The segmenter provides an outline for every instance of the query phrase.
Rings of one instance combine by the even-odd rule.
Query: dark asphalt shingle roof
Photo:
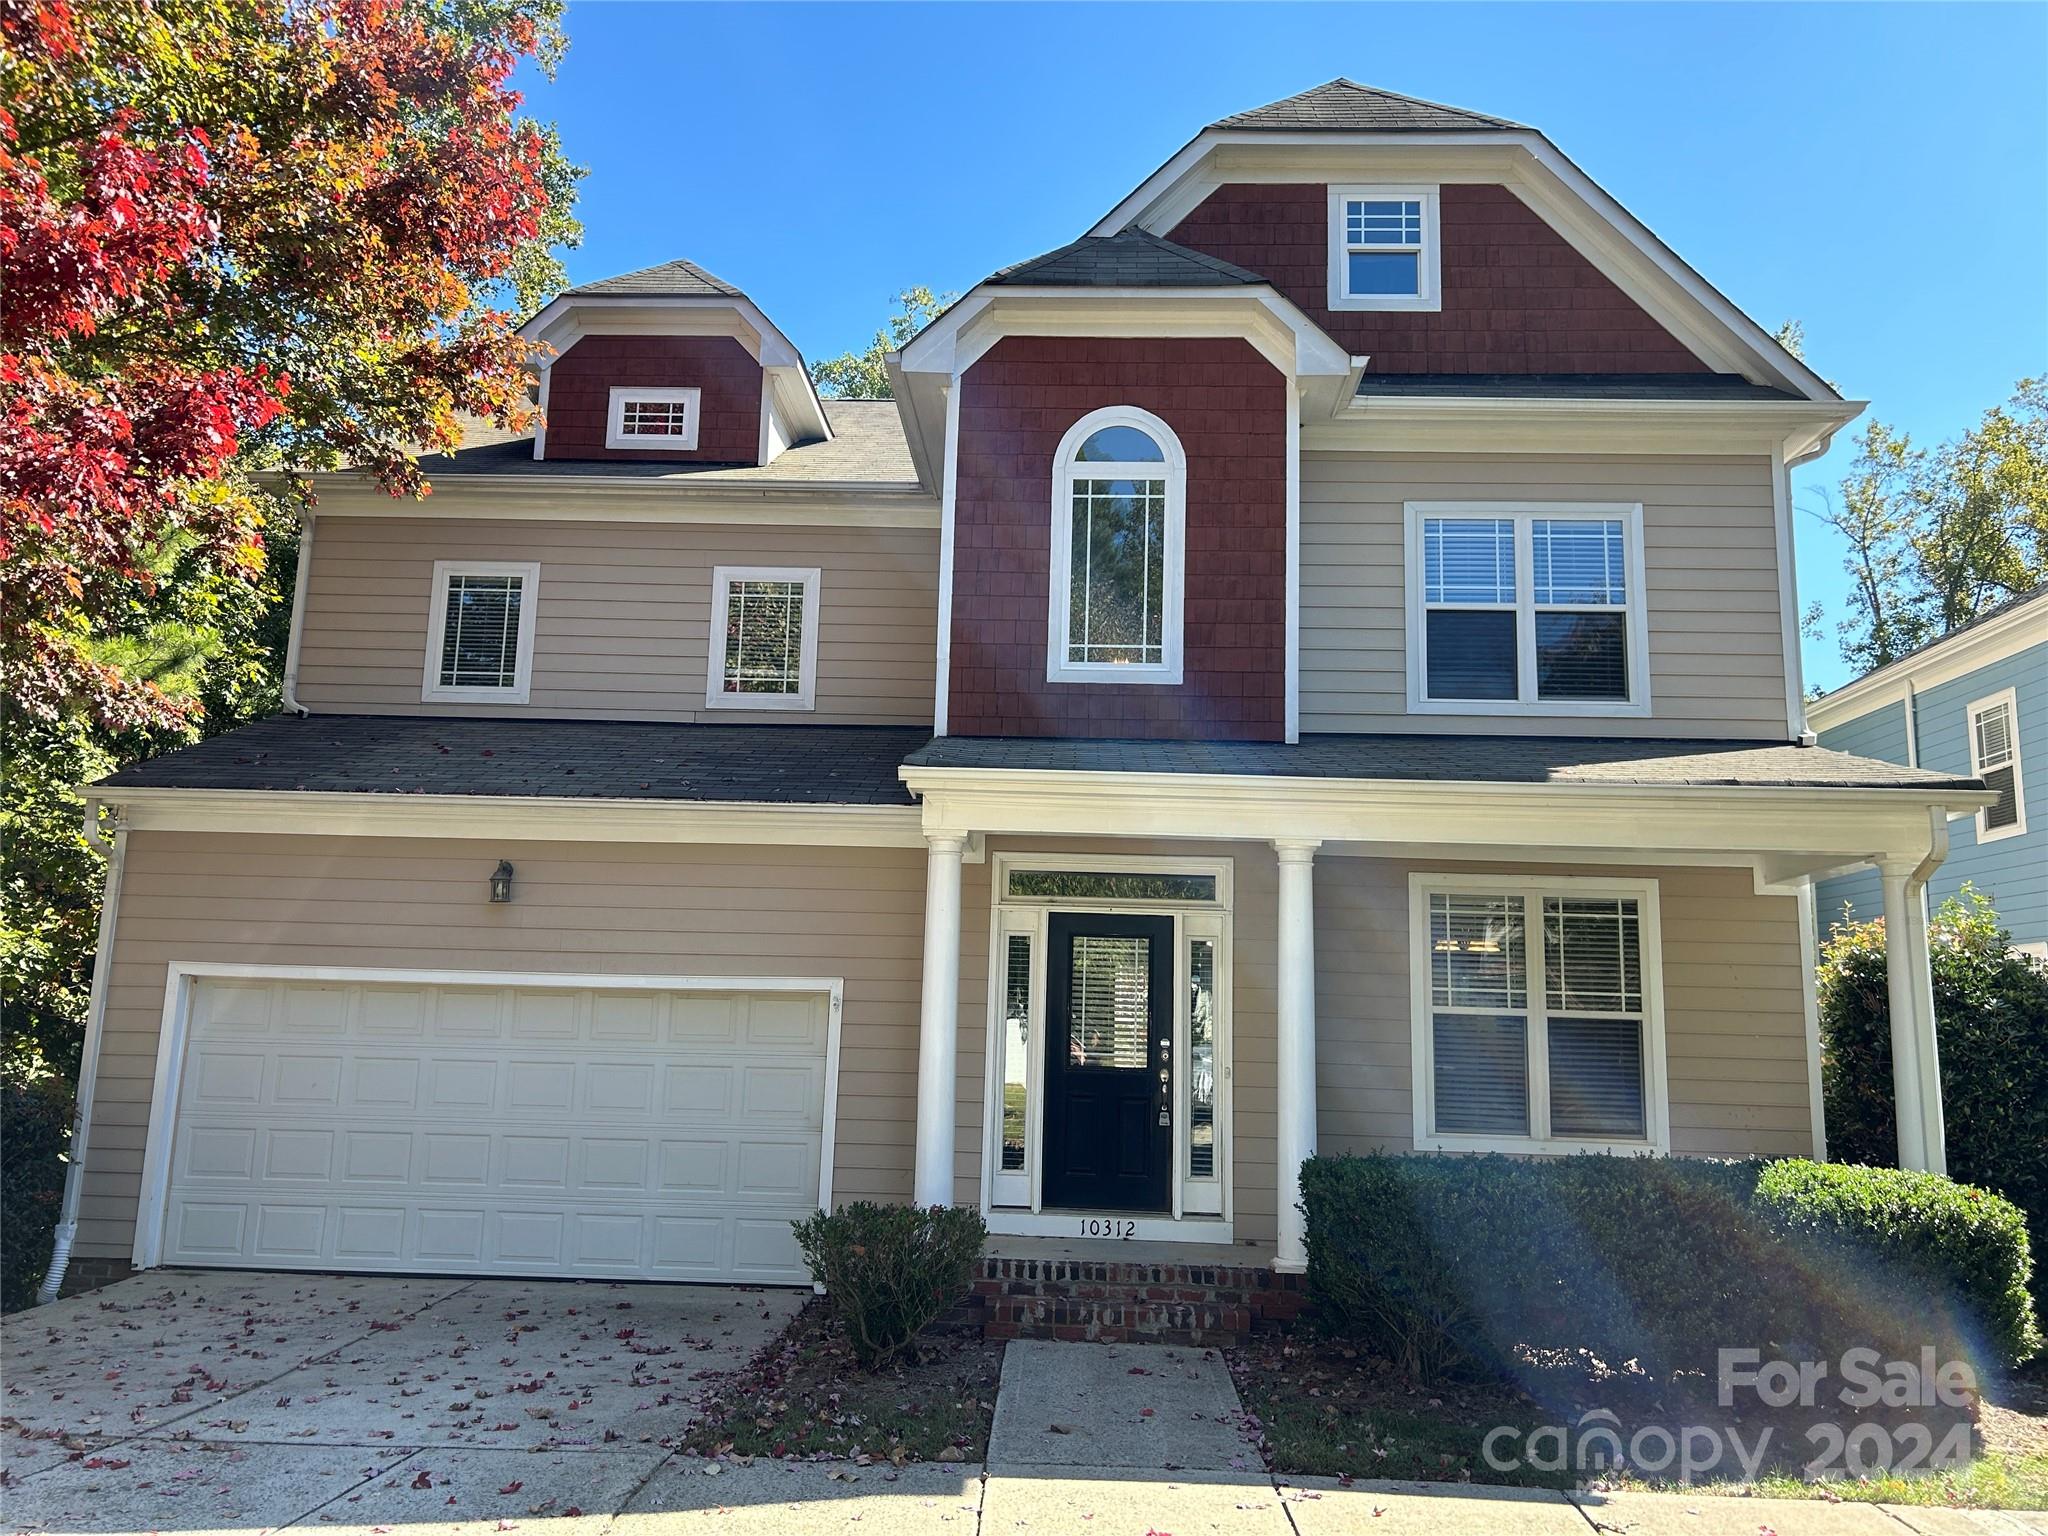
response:
[[[1757,384],[1735,374],[1519,374],[1366,374],[1360,378],[1356,394],[1362,398],[1399,398],[1432,397],[1519,399],[1770,402],[1800,400],[1805,397],[1772,386]]]
[[[1774,742],[1399,734],[1304,735],[1299,744],[939,737],[911,754],[907,764],[915,767],[1265,776],[1370,780],[1706,787],[1722,786],[1928,789],[1981,787],[1976,779],[1932,773],[1821,749]]]
[[[108,793],[131,787],[493,796],[543,796],[624,800],[811,805],[908,806],[912,801],[896,776],[902,759],[930,736],[921,728],[692,724],[318,715],[303,719],[287,715],[269,718],[123,770],[97,786]]]
[[[746,298],[742,291],[687,260],[678,259],[647,268],[594,281],[567,290],[564,296],[724,298]]]
[[[1134,226],[1110,236],[1085,236],[1065,246],[1004,269],[985,280],[988,285],[1024,285],[1045,287],[1174,288],[1231,287],[1264,284],[1267,280],[1256,273],[1222,259],[1174,243]]]
[[[1521,131],[1525,126],[1505,119],[1366,86],[1341,77],[1291,97],[1220,119],[1210,125],[1212,129],[1346,132]]]

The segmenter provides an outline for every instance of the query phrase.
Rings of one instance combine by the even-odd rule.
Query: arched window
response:
[[[1047,676],[1050,681],[1181,682],[1186,469],[1183,451],[1172,431],[1156,415],[1131,407],[1110,407],[1090,413],[1071,427],[1060,444],[1053,475],[1051,592]]]

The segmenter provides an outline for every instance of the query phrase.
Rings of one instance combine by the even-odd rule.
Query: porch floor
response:
[[[986,1259],[1082,1262],[1117,1265],[1162,1265],[1204,1267],[1269,1268],[1273,1257],[1272,1244],[1248,1241],[1231,1244],[1219,1243],[1149,1242],[1136,1239],[1077,1239],[990,1233],[983,1250]]]

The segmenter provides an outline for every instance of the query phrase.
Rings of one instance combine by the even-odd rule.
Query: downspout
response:
[[[1917,721],[1917,691],[1913,679],[1909,676],[1903,680],[1904,693],[1901,701],[1904,712],[1905,740],[1908,767],[1920,768]]]
[[[106,1008],[127,842],[122,832],[120,807],[112,807],[112,838],[103,835],[100,821],[101,803],[98,796],[88,794],[81,828],[85,842],[107,858],[95,955],[62,1203],[50,1265],[36,1295],[37,1306],[56,1300],[61,1289],[76,1236]]]
[[[296,693],[303,626],[314,540],[316,515],[309,506],[301,514],[301,527],[284,670],[281,686],[281,698],[284,709],[303,718],[311,713],[297,699]],[[88,830],[88,841],[94,841],[94,832]]]

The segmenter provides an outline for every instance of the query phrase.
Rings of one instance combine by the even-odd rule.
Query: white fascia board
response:
[[[1219,151],[1370,148],[1376,156],[1440,156],[1447,148],[1486,159],[1504,182],[1563,237],[1677,335],[1710,366],[1777,384],[1814,401],[1835,401],[1838,395],[1809,367],[1789,353],[1542,135],[1532,130],[1386,135],[1205,130],[1114,208],[1089,233],[1110,234],[1134,222],[1163,237],[1216,186],[1232,179],[1248,179],[1233,153],[1225,169]]]
[[[1273,839],[1305,838],[1364,843],[1408,842],[1483,849],[1540,842],[1621,857],[1646,849],[1753,854],[1772,853],[1857,861],[1925,845],[1928,810],[1973,811],[1990,798],[1984,791],[1951,790],[1553,784],[1519,785],[1182,774],[1063,772],[905,767],[901,779],[921,798],[926,835],[986,834]]]
[[[145,831],[515,839],[537,841],[925,848],[919,813],[915,807],[654,801],[537,796],[494,796],[104,787],[86,784],[80,792],[120,811],[125,831]]]
[[[1311,420],[1304,430],[1303,448],[1491,452],[1551,451],[1785,454],[1789,464],[1803,451],[1824,442],[1863,409],[1863,402],[1755,401],[1645,401],[1356,395],[1328,421]]]
[[[647,481],[569,474],[467,474],[439,479],[430,502],[386,495],[357,473],[314,476],[318,512],[323,516],[444,519],[537,520],[576,522],[723,523],[834,526],[928,528],[938,526],[938,502],[932,490],[912,482],[722,481],[683,476]]]
[[[1923,650],[1870,673],[1806,704],[1808,724],[1815,730],[1829,728],[1905,698],[1909,685],[1919,692],[1949,682],[2037,645],[2048,644],[2048,594],[2042,594],[1996,617],[1934,643]]]

